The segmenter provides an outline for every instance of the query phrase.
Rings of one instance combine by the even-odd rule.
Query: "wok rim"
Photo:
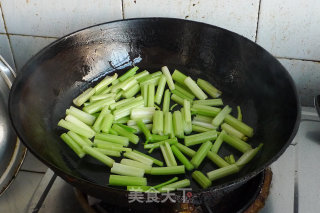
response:
[[[29,140],[24,140],[23,135],[18,130],[13,119],[13,112],[11,107],[13,100],[14,92],[21,81],[23,74],[26,75],[26,72],[23,72],[34,60],[56,44],[83,31],[93,28],[118,22],[125,22],[140,21],[144,20],[149,21],[169,21],[188,22],[195,23],[198,25],[202,25],[207,28],[212,28],[221,30],[234,35],[252,43],[254,43],[257,48],[261,48],[266,53],[273,57],[276,61],[284,70],[284,74],[287,78],[289,83],[293,90],[293,93],[296,99],[296,119],[290,136],[278,153],[271,158],[261,167],[245,175],[244,177],[236,178],[219,185],[210,187],[206,189],[192,190],[192,192],[201,194],[203,193],[221,190],[229,187],[243,183],[260,173],[264,170],[281,156],[292,142],[298,131],[301,117],[301,109],[300,98],[298,94],[297,88],[288,70],[280,63],[278,59],[265,49],[258,44],[243,36],[235,32],[213,25],[197,21],[176,18],[160,17],[146,17],[142,18],[135,18],[115,20],[101,23],[83,28],[61,37],[43,48],[30,58],[21,69],[14,82],[10,91],[8,105],[10,121],[11,121],[13,128],[17,135],[30,152],[42,162],[64,179],[72,185],[76,186],[80,183],[90,187],[95,187],[110,191],[115,191],[126,194],[130,192],[126,190],[113,187],[106,185],[105,186],[89,181],[77,176],[70,174],[48,161],[47,161],[32,148],[27,142]],[[180,192],[173,192],[177,195]],[[75,178],[78,182],[74,181]]]

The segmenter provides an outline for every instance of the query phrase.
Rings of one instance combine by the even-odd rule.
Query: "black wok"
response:
[[[127,203],[127,192],[119,188],[107,186],[109,173],[109,168],[89,157],[80,159],[60,140],[59,136],[63,131],[56,127],[59,119],[63,118],[66,108],[70,106],[73,98],[90,85],[95,84],[96,80],[114,72],[122,73],[134,64],[151,72],[158,71],[162,65],[167,65],[171,70],[177,69],[191,76],[195,79],[200,77],[211,82],[223,91],[223,101],[234,108],[239,104],[243,111],[244,121],[254,128],[256,135],[249,141],[254,147],[261,143],[265,143],[262,151],[253,162],[246,166],[237,174],[214,182],[211,188],[202,191],[193,181],[191,186],[194,190],[193,195],[202,199],[215,190],[245,182],[259,173],[279,157],[285,150],[296,134],[300,118],[300,111],[299,102],[294,84],[288,73],[280,63],[264,49],[247,39],[229,31],[210,25],[185,20],[162,18],[147,18],[112,22],[94,26],[63,37],[42,50],[27,63],[20,72],[11,90],[9,105],[11,120],[18,135],[31,152],[60,176],[83,191],[110,202]],[[149,177],[148,182],[150,186],[169,179],[169,177]],[[205,162],[199,170],[208,171],[216,168],[211,162]],[[225,144],[221,151],[222,155],[232,152],[241,155]],[[160,153],[153,155],[161,158]]]

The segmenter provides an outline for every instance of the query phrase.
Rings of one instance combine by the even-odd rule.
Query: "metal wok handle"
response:
[[[11,87],[13,82],[16,76],[16,74],[15,72],[10,66],[4,59],[0,54],[0,74],[1,76],[4,80],[10,89]]]

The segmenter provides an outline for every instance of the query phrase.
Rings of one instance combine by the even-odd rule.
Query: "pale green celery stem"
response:
[[[260,144],[257,148],[253,149],[250,150],[246,152],[237,160],[236,165],[240,167],[244,166],[246,164],[252,160],[261,149],[263,145],[264,144]]]
[[[224,130],[222,130],[217,138],[214,143],[212,147],[211,151],[215,153],[219,153],[218,152],[223,142],[223,138],[225,134],[226,134]]]
[[[132,98],[124,99],[115,103],[114,103],[110,105],[110,109],[113,110],[121,107],[135,99],[133,96]]]
[[[178,165],[180,166],[163,167],[152,167],[151,171],[151,175],[170,175],[181,174],[185,174],[185,166],[183,165]]]
[[[85,128],[84,128],[73,123],[72,122],[61,119],[58,123],[58,127],[59,126],[74,132],[87,138],[92,138],[95,134],[96,133],[92,130],[90,131]]]
[[[192,124],[192,131],[200,133],[208,131],[212,130],[201,126],[200,126]]]
[[[206,141],[208,141],[213,140],[217,138],[217,132],[214,130],[212,130],[207,132],[201,133],[200,133],[188,136],[185,136],[184,141],[186,146],[190,146],[202,143]]]
[[[105,88],[115,80],[116,80],[118,76],[116,72],[113,76],[107,76],[97,84],[94,88],[97,94],[98,93],[100,92]]]
[[[150,107],[154,107],[154,99],[155,89],[155,85],[153,84],[149,84],[148,87],[148,102],[147,106]]]
[[[187,76],[182,73],[176,69],[175,69],[172,75],[173,80],[174,80],[182,85],[184,85],[184,81]]]
[[[107,113],[104,117],[102,122],[101,127],[102,132],[109,133],[109,131],[111,127],[114,120],[114,116],[110,113]]]
[[[135,144],[137,144],[139,141],[139,137],[136,135],[128,131],[120,126],[116,124],[113,124],[112,130],[113,129],[120,135],[129,139],[129,141]]]
[[[90,99],[90,98],[93,94],[94,96],[95,90],[94,88],[89,88],[86,90],[76,98],[74,100],[73,98],[73,103],[77,106],[79,107],[80,106]]]
[[[164,113],[169,112],[170,102],[170,97],[171,93],[169,89],[166,89],[165,91],[163,103],[163,111]]]
[[[131,110],[131,113],[130,118],[133,120],[137,120],[141,119],[144,120],[149,119],[147,120],[152,120],[153,117],[155,113],[156,112],[155,107],[141,107],[139,108],[135,108]]]
[[[176,161],[173,153],[171,149],[171,147],[168,142],[165,142],[165,149],[167,154],[169,158],[170,164],[170,166],[177,166],[177,162]]]
[[[148,85],[144,85],[142,86],[141,84],[141,94],[143,98],[144,102],[144,106],[147,106],[148,104]]]
[[[116,157],[120,157],[121,155],[120,151],[110,150],[98,148],[94,148],[94,150],[98,151],[103,154],[109,156]]]
[[[166,112],[164,118],[164,135],[170,135],[172,130],[172,113],[170,112]]]
[[[194,81],[194,80],[189,77],[187,77],[184,81],[185,85],[189,88],[196,97],[201,100],[207,99],[208,97],[200,88]]]
[[[91,103],[96,101],[101,100],[112,97],[113,99],[115,96],[115,94],[111,93],[107,94],[104,94],[94,95],[90,97],[90,101]]]
[[[185,126],[184,130],[186,134],[190,134],[192,132],[192,128],[191,115],[190,102],[188,100],[184,100],[184,105],[183,110],[184,108],[184,114],[183,112],[184,116]]]
[[[198,168],[203,161],[204,159],[207,155],[207,154],[210,150],[212,146],[212,143],[210,141],[206,141],[208,142],[203,143],[198,150],[191,160],[190,162],[194,165],[195,168]]]
[[[176,84],[175,85],[175,90],[179,91],[181,93],[185,96],[186,96],[190,99],[192,100],[196,97],[190,92],[192,91],[188,92],[190,91]]]
[[[161,111],[156,111],[154,112],[153,121],[153,126],[152,133],[155,134],[163,135],[163,112]]]
[[[157,89],[155,97],[155,104],[156,102],[159,106],[161,103],[161,102],[164,91],[166,83],[166,78],[163,74],[160,78]]]
[[[237,119],[240,121],[242,121],[242,114],[240,106],[237,106],[237,116],[238,114]]]
[[[121,164],[130,166],[138,168],[144,169],[146,174],[150,174],[151,169],[152,167],[148,165],[142,163],[134,160],[128,159],[123,158],[120,162]]]
[[[146,81],[140,83],[140,85],[141,87],[146,85],[153,84],[156,86],[158,85],[160,78],[160,76],[156,76],[158,77],[155,77]]]
[[[153,186],[154,189],[158,189],[162,187],[177,181],[178,179],[178,177],[175,177],[163,183],[159,184],[155,186]]]
[[[134,66],[121,76],[118,78],[120,82],[122,82],[131,77],[135,75],[137,70],[140,69],[136,66]]]
[[[65,118],[65,120],[71,122],[80,127],[87,129],[88,131],[92,131],[92,128],[86,124],[81,121],[77,118],[71,115],[67,115]]]
[[[103,100],[97,101],[93,103],[88,106],[83,107],[83,111],[88,112],[86,113],[92,114],[96,112],[101,111],[104,107],[109,105],[113,103],[115,103],[115,102],[114,98],[108,98]]]
[[[178,147],[179,150],[184,154],[190,157],[193,157],[196,153],[197,152],[188,147],[183,145],[184,144],[178,143],[174,146]]]
[[[249,145],[249,144],[234,136],[226,134],[224,134],[223,138],[224,142],[226,142],[228,144],[241,152],[245,153],[247,151],[251,149],[252,149],[251,145]]]
[[[210,150],[207,154],[207,158],[208,158],[219,167],[225,167],[230,165],[222,158],[217,154],[211,151]]]
[[[180,111],[174,111],[173,116],[173,127],[175,136],[179,138],[184,138],[184,133],[182,123],[183,125],[182,120],[182,116]]]
[[[84,140],[81,136],[76,133],[72,132],[73,131],[69,131],[68,130],[67,135],[71,137],[73,141],[75,141],[81,148],[85,146],[88,146],[88,143],[85,141]],[[93,143],[89,144],[92,145],[92,144]]]
[[[251,137],[253,136],[253,129],[251,127],[244,123],[238,120],[232,116],[231,115],[227,115],[224,121],[226,123],[230,125],[239,131],[245,134],[246,136]]]
[[[173,82],[172,77],[169,70],[167,66],[163,66],[161,69],[163,73],[166,78],[167,83],[169,88],[171,91],[175,89],[175,86]]]
[[[111,173],[122,175],[128,176],[143,177],[144,175],[145,170],[144,169],[135,167],[122,164],[118,163],[113,163],[113,165],[110,171],[111,171]]]
[[[90,147],[89,146],[85,146],[84,148],[83,146],[83,150],[86,151],[84,152],[96,159],[108,166],[111,167],[112,167],[112,166],[114,162],[115,161],[111,158]]]
[[[109,180],[109,185],[120,186],[146,186],[147,184],[147,179],[142,177],[123,176],[119,175],[110,175]]]
[[[192,123],[194,125],[195,125],[206,128],[207,129],[212,130],[216,129],[211,123],[207,123],[202,121],[193,120]]]
[[[241,139],[242,140],[247,141],[248,137],[246,136],[241,132],[234,128],[228,124],[227,123],[223,123],[221,126],[222,131],[223,130],[230,135],[232,135]]]
[[[148,124],[152,122],[152,119],[148,119],[150,118],[146,119],[141,119],[133,120],[129,120],[127,123],[128,126],[132,126],[137,125],[137,120],[141,120],[144,124]]]
[[[125,157],[129,158],[133,160],[135,160],[150,166],[153,164],[153,160],[150,159],[138,153],[134,152],[126,152],[122,155]]]
[[[153,161],[153,163],[159,166],[163,166],[163,162],[154,158],[150,156],[140,152],[136,150],[133,150],[133,152],[141,155]]]
[[[104,107],[99,115],[96,120],[92,128],[96,131],[95,132],[99,133],[101,131],[103,118],[104,118],[106,114],[110,112],[108,109],[108,105],[107,107]]]
[[[227,115],[231,113],[232,109],[232,108],[227,105],[216,115],[212,121],[212,125],[213,125],[215,129],[217,129],[223,121]]]
[[[212,184],[212,182],[200,171],[194,171],[192,174],[192,178],[203,188],[205,189],[211,186]]]
[[[66,110],[66,114],[68,115],[72,115],[77,118],[81,121],[88,125],[93,125],[94,122],[96,118],[90,114],[83,111],[79,109],[72,106],[70,108]]]
[[[85,156],[85,152],[82,149],[70,136],[65,133],[63,133],[60,137],[73,151],[77,154],[79,158],[83,158]]]
[[[191,111],[196,114],[212,117],[216,116],[221,110],[220,108],[208,106],[203,105],[193,104],[191,108]]]
[[[222,178],[226,176],[228,176],[235,173],[239,172],[239,167],[234,164],[232,164],[232,165],[220,168],[207,173],[207,177],[212,181]]]
[[[167,185],[163,187],[158,189],[159,192],[165,192],[174,191],[180,188],[184,188],[190,186],[190,180],[188,179],[183,179],[185,180],[178,181]]]
[[[223,93],[217,89],[211,84],[209,82],[202,79],[198,78],[197,83],[201,89],[202,89],[212,97],[215,98],[217,98]]]
[[[143,71],[139,73],[138,73],[134,76],[137,81],[140,81],[138,80],[148,75],[150,73],[146,70]]]
[[[115,120],[117,120],[123,117],[125,117],[129,115],[130,115],[132,109],[135,108],[142,107],[144,105],[144,101],[142,100],[137,100],[139,98],[135,98],[137,99],[131,103],[121,108],[115,110],[113,113]]]
[[[178,142],[177,138],[173,138],[169,139],[162,141],[150,144],[145,144],[144,147],[146,149],[159,148],[161,144],[165,144],[163,143],[167,142],[171,145],[178,143]]]
[[[213,119],[213,117],[210,117],[202,115],[197,115],[194,117],[194,121],[201,121],[202,122],[211,124]]]
[[[103,133],[98,133],[100,134],[96,134],[95,139],[95,140],[97,139],[107,141],[113,143],[119,144],[124,146],[128,146],[129,142],[129,139],[126,137],[115,135]]]
[[[196,100],[192,103],[201,105],[214,106],[223,106],[223,102],[222,99],[218,98],[219,99],[212,99],[200,100]]]
[[[137,94],[140,90],[140,88],[139,84],[136,84],[134,85],[127,90],[123,92],[122,96],[125,98],[130,98]]]

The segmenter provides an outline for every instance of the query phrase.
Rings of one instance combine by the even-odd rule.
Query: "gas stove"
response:
[[[299,130],[292,143],[281,157],[270,166],[273,173],[269,196],[267,197],[264,208],[259,211],[263,213],[276,212],[309,212],[307,213],[316,212],[320,209],[320,180],[319,182],[320,172],[316,163],[320,161],[320,120],[314,108],[302,107],[302,117]],[[92,197],[85,195],[77,190],[57,176],[49,169],[38,186],[27,208],[27,212],[38,212],[42,213],[61,212],[124,212],[121,208],[110,206],[106,206],[98,200]],[[263,191],[262,185],[265,181],[265,174],[270,175],[269,171],[264,171],[246,185],[246,195],[247,199],[235,212],[244,212],[256,201],[263,203],[268,193]],[[197,209],[180,209],[181,211],[190,210],[196,212],[217,212],[212,210],[209,203],[205,208]],[[250,191],[249,188],[255,186],[256,190]],[[134,210],[128,209],[125,212],[135,212]],[[261,193],[266,193],[262,197]]]

